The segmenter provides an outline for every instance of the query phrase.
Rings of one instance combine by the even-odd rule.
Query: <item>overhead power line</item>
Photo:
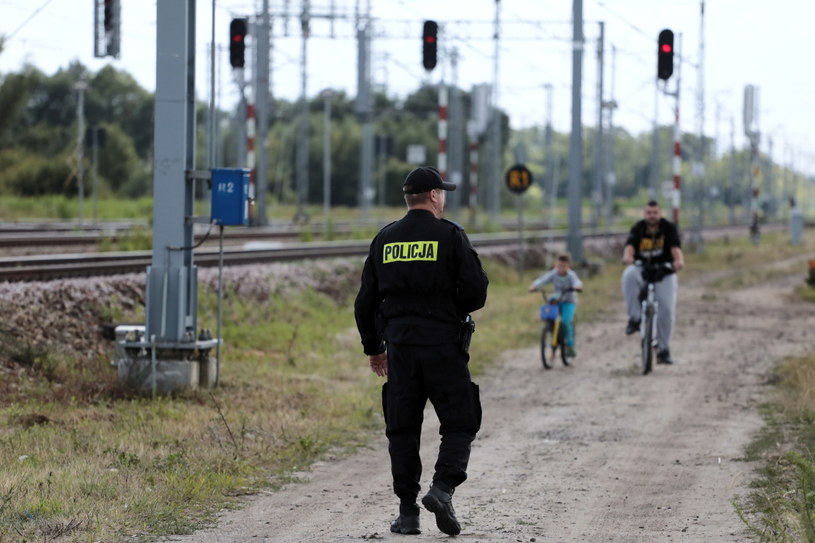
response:
[[[37,9],[13,31],[4,38],[7,40],[9,40],[18,32],[24,27],[37,15],[54,0],[46,0],[46,2]]]

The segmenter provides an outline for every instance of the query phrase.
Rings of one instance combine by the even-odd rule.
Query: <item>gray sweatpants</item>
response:
[[[658,303],[657,341],[659,349],[668,349],[673,329],[678,281],[676,273],[671,273],[655,285],[655,297]],[[622,289],[626,303],[629,320],[641,320],[641,303],[639,299],[639,294],[644,283],[640,268],[634,265],[628,265],[622,275]]]

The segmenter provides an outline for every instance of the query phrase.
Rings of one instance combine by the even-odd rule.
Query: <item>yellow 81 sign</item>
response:
[[[533,182],[533,178],[531,173],[524,165],[518,164],[508,170],[505,176],[505,182],[508,189],[513,193],[520,194],[526,191]]]

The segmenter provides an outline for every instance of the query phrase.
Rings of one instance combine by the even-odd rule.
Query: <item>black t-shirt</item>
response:
[[[631,229],[626,245],[633,245],[635,259],[653,263],[673,263],[672,248],[681,248],[681,242],[677,226],[662,217],[659,222],[656,232],[652,234],[648,232],[645,220],[638,221]]]

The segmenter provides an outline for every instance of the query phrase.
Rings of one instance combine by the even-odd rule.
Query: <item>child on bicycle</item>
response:
[[[550,299],[559,303],[560,308],[561,322],[564,326],[567,351],[567,355],[571,357],[576,356],[574,345],[574,328],[573,323],[576,310],[577,297],[576,292],[582,290],[583,284],[576,273],[571,268],[571,256],[567,251],[557,256],[554,268],[540,276],[530,284],[529,291],[533,292],[548,284],[553,284],[554,292]]]

